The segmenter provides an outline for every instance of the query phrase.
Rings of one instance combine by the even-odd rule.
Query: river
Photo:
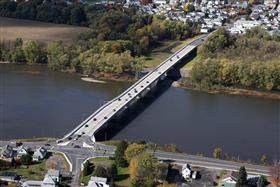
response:
[[[264,153],[272,160],[280,155],[280,102],[275,100],[240,96],[216,95],[170,87],[157,99],[116,135],[113,139],[144,140],[163,144],[175,144],[186,153],[199,154],[210,156],[215,147],[221,147],[224,153],[237,156],[241,159],[252,159],[258,161]],[[82,81],[79,76],[73,74],[49,71],[45,66],[26,66],[6,64],[0,64],[0,139],[39,137],[60,137],[71,130],[83,119],[93,112],[104,103],[120,93],[132,83],[123,82],[93,83]]]

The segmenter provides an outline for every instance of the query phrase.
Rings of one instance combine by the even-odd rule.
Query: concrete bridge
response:
[[[127,108],[131,106],[135,103],[142,97],[143,97],[157,84],[158,80],[163,79],[166,77],[168,71],[170,70],[195,49],[206,39],[207,35],[204,35],[190,43],[186,45],[176,52],[163,62],[154,69],[148,73],[121,94],[112,100],[108,102],[102,106],[74,129],[69,133],[62,138],[58,143],[68,142],[73,139],[77,139],[81,137],[90,137],[91,141],[95,142],[95,133],[108,123],[109,120],[118,114],[124,112]]]

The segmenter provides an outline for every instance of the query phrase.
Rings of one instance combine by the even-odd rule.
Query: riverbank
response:
[[[207,88],[201,88],[196,86],[189,82],[183,81],[181,81],[175,85],[175,87],[179,87],[185,89],[196,91],[206,92],[210,94],[220,94],[233,95],[251,97],[255,97],[267,99],[271,99],[280,100],[280,92],[264,91],[248,89],[243,88],[227,87],[218,87],[206,89]]]

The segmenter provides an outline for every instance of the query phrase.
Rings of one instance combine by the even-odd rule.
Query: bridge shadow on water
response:
[[[172,84],[174,81],[178,81],[181,77],[180,69],[187,63],[189,62],[196,56],[197,50],[195,49],[183,59],[172,69],[167,72],[167,75],[165,79],[161,80],[159,80],[155,87],[151,88],[151,89],[145,96],[140,98],[137,102],[130,106],[123,112],[120,114],[118,114],[107,123],[109,124],[106,125],[98,131],[95,135],[96,140],[99,141],[109,140],[111,139],[119,132],[123,129],[139,115],[157,99],[169,88],[170,88]]]

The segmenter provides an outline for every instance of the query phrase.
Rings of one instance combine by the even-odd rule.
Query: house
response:
[[[182,170],[182,176],[186,179],[192,178],[191,177],[191,172],[192,174],[191,166],[190,165],[186,163],[186,164],[183,165]]]
[[[22,185],[22,187],[57,187],[60,181],[60,172],[57,170],[56,170],[50,169],[52,170],[48,170],[48,171],[43,180],[44,181],[35,181],[31,180],[29,181],[25,181]]]
[[[46,175],[50,176],[56,183],[59,183],[60,181],[60,171],[58,170],[51,169],[49,170],[48,171]]]
[[[42,185],[42,181],[37,181],[29,180],[31,181],[26,181],[22,183],[22,187],[41,187]]]
[[[230,173],[224,176],[221,183],[221,186],[228,187],[235,187],[235,186],[237,182],[238,173],[236,172],[230,172]]]
[[[159,5],[166,5],[167,4],[166,0],[154,0],[154,4]]]
[[[17,157],[19,157],[19,158],[24,155],[27,155],[28,153],[28,148],[23,146],[22,144],[17,150]]]
[[[47,151],[45,148],[41,147],[37,149],[36,150],[33,155],[33,161],[38,161],[44,159],[46,157]]]
[[[43,181],[42,182],[42,187],[57,187],[57,183],[52,177],[47,174],[46,175]]]
[[[11,146],[10,145],[6,145],[2,150],[1,153],[1,157],[4,158],[11,158],[15,156],[15,152]]]
[[[0,180],[10,182],[18,181],[20,178],[15,172],[3,172],[1,173],[0,174]]]
[[[109,187],[109,185],[107,183],[107,178],[95,177],[91,177],[90,181],[88,183],[87,187],[102,187],[100,186],[105,187]]]

